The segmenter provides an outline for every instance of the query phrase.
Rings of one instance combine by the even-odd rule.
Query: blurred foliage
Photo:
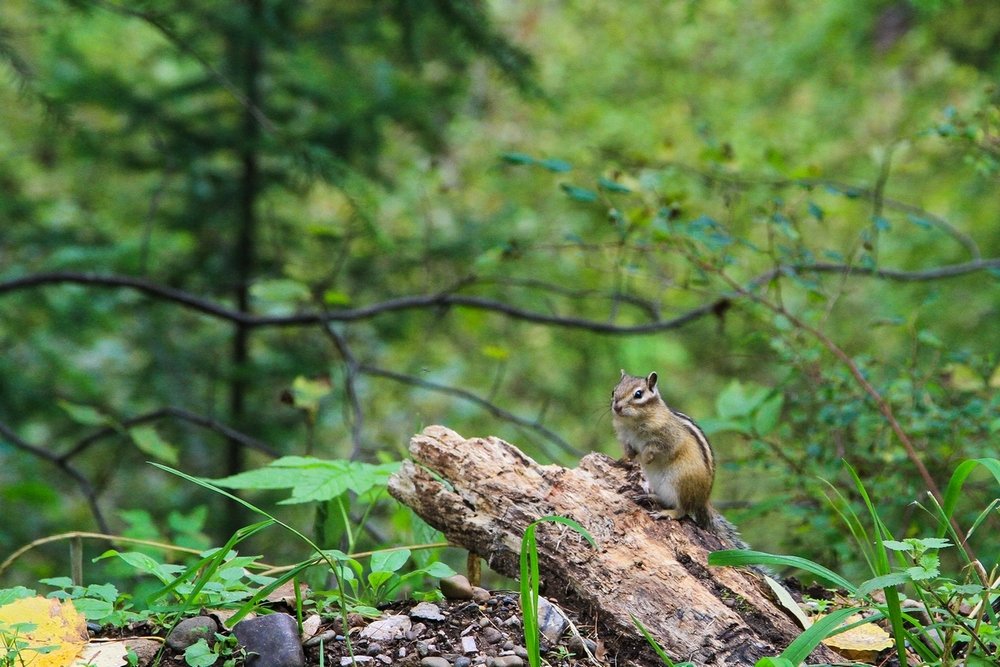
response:
[[[277,318],[320,312],[352,312],[402,297],[427,296],[424,305],[335,322],[246,327],[137,289],[66,282],[0,290],[0,420],[18,437],[69,462],[91,481],[112,530],[137,529],[149,516],[161,534],[205,532],[223,543],[229,507],[143,464],[151,456],[208,478],[232,475],[232,428],[265,447],[246,448],[241,467],[260,467],[277,455],[398,461],[410,434],[430,423],[507,438],[541,460],[570,464],[589,449],[617,453],[606,405],[619,370],[659,371],[667,401],[709,426],[722,466],[714,497],[757,548],[801,554],[849,573],[858,558],[824,498],[822,480],[845,484],[844,458],[858,470],[900,540],[927,518],[913,504],[926,490],[912,463],[841,359],[778,311],[733,290],[734,283],[819,330],[836,343],[891,406],[939,484],[961,459],[997,449],[999,278],[982,260],[999,256],[997,182],[1000,9],[992,2],[824,2],[800,6],[780,0],[622,3],[296,2],[273,0],[231,3],[7,0],[0,32],[0,284],[54,270],[116,275],[183,291],[230,311]],[[0,504],[17,520],[0,526],[4,552],[45,534],[95,526],[73,478],[4,435],[0,440]],[[380,500],[359,547],[407,543],[427,529],[389,501]],[[42,548],[19,563],[18,582],[66,573],[61,551]],[[186,532],[165,524],[170,511],[191,512],[209,506],[204,525]],[[968,516],[996,495],[995,488],[968,484]],[[984,270],[934,277],[939,267],[980,261]],[[694,311],[702,314],[671,328],[630,330]],[[922,281],[869,275],[881,269],[928,273]],[[997,538],[980,529],[980,556],[999,553]],[[303,505],[280,509],[300,525],[314,519]],[[302,557],[269,543],[268,560]]]

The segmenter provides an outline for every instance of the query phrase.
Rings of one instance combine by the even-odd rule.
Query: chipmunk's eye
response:
[[[634,392],[633,397],[635,399],[641,399],[643,395],[644,391],[640,389]]]

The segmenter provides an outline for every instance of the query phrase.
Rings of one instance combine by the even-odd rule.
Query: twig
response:
[[[88,448],[101,439],[121,433],[121,427],[126,429],[137,425],[166,418],[173,418],[188,422],[215,432],[248,448],[259,451],[272,458],[280,457],[280,453],[271,446],[209,417],[176,407],[168,406],[140,415],[122,420],[119,424],[105,427],[77,441],[75,445],[55,459],[59,461],[67,461]]]
[[[56,466],[75,481],[83,494],[100,531],[107,533],[109,530],[107,522],[97,502],[97,494],[92,484],[83,474],[70,464],[48,450],[30,443],[19,436],[8,426],[0,421],[0,435],[16,448],[26,451]]]
[[[533,430],[556,445],[563,451],[577,457],[583,456],[584,452],[571,445],[554,432],[538,422],[518,416],[471,392],[459,388],[432,382],[408,375],[361,363],[358,368],[359,371],[368,375],[390,379],[394,381],[458,397],[473,403],[482,407],[496,417],[525,428]]]

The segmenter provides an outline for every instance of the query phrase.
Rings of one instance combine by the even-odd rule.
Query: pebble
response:
[[[439,584],[441,592],[447,599],[458,600],[466,600],[473,599],[474,590],[468,579],[463,575],[457,574],[453,576],[441,579]]]
[[[309,647],[332,641],[342,640],[344,638],[338,636],[334,630],[328,630],[313,636],[303,642],[303,646]]]
[[[516,615],[512,615],[501,624],[506,627],[518,629],[521,627],[521,619]]]
[[[471,659],[465,656],[460,656],[455,659],[454,663],[454,667],[469,667],[472,663]]]
[[[392,661],[391,657],[385,654],[381,654],[376,656],[376,660],[386,665],[391,665]]]
[[[472,597],[476,602],[483,603],[487,603],[491,598],[491,593],[487,590],[483,588],[476,586],[472,586]]]
[[[512,651],[515,645],[512,640],[507,640],[502,644],[501,649],[503,651]]]
[[[545,597],[539,596],[538,601],[538,625],[540,634],[553,644],[557,643],[559,639],[568,627],[569,622],[564,612],[557,606],[548,601]]]
[[[152,664],[155,657],[159,652],[161,647],[160,642],[147,639],[131,639],[126,641],[126,646],[136,654],[137,658],[137,664],[142,665]]]
[[[200,639],[214,642],[214,634],[219,631],[219,626],[213,618],[205,616],[198,616],[180,621],[171,631],[165,641],[166,645],[176,651],[184,651]]]
[[[597,651],[597,644],[592,639],[582,638],[578,635],[573,635],[567,642],[567,648],[573,653],[581,657],[585,655],[584,646],[589,650],[592,655]]]
[[[377,642],[373,642],[366,648],[366,654],[372,656],[376,656],[381,653],[383,649],[381,645]]]
[[[488,664],[492,667],[523,667],[524,663],[523,659],[521,657],[514,655],[507,656],[500,656],[491,659]]]
[[[475,637],[471,636],[461,636],[462,649],[463,653],[469,654],[470,653],[477,653],[478,649],[476,644]]]
[[[527,660],[528,658],[528,653],[526,648],[518,645],[519,646],[514,646],[513,650],[515,655],[522,658],[522,659]]]
[[[427,642],[421,641],[416,642],[416,651],[419,657],[424,657],[430,653]]]
[[[354,664],[364,664],[373,661],[374,657],[363,655],[356,655],[352,658],[351,656],[345,656],[341,657],[340,664],[343,667],[347,667]]]
[[[418,623],[412,625],[411,629],[406,633],[406,638],[411,641],[421,636],[426,629],[426,625],[423,623],[418,622]]]
[[[416,618],[435,621],[443,621],[445,617],[438,606],[429,602],[420,602],[410,610],[409,615],[412,618]]]
[[[490,644],[495,644],[499,643],[503,640],[503,636],[501,632],[492,626],[488,626],[482,629],[482,636],[485,641]]]
[[[245,649],[247,656],[245,663],[247,667],[303,667],[305,660],[304,653],[300,641],[296,619],[287,614],[277,613],[238,622],[232,630],[241,646]]]
[[[362,629],[360,636],[375,641],[391,641],[406,636],[407,632],[411,630],[412,624],[410,618],[401,614],[388,617],[371,622]]]
[[[433,656],[429,656],[421,659],[420,663],[421,667],[451,667],[451,663],[446,659],[442,657]]]

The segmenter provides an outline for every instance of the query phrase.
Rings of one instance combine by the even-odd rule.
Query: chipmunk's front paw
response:
[[[678,520],[685,516],[685,512],[677,509],[669,508],[671,509],[662,509],[650,513],[650,516],[655,519],[659,520],[663,519]]]

